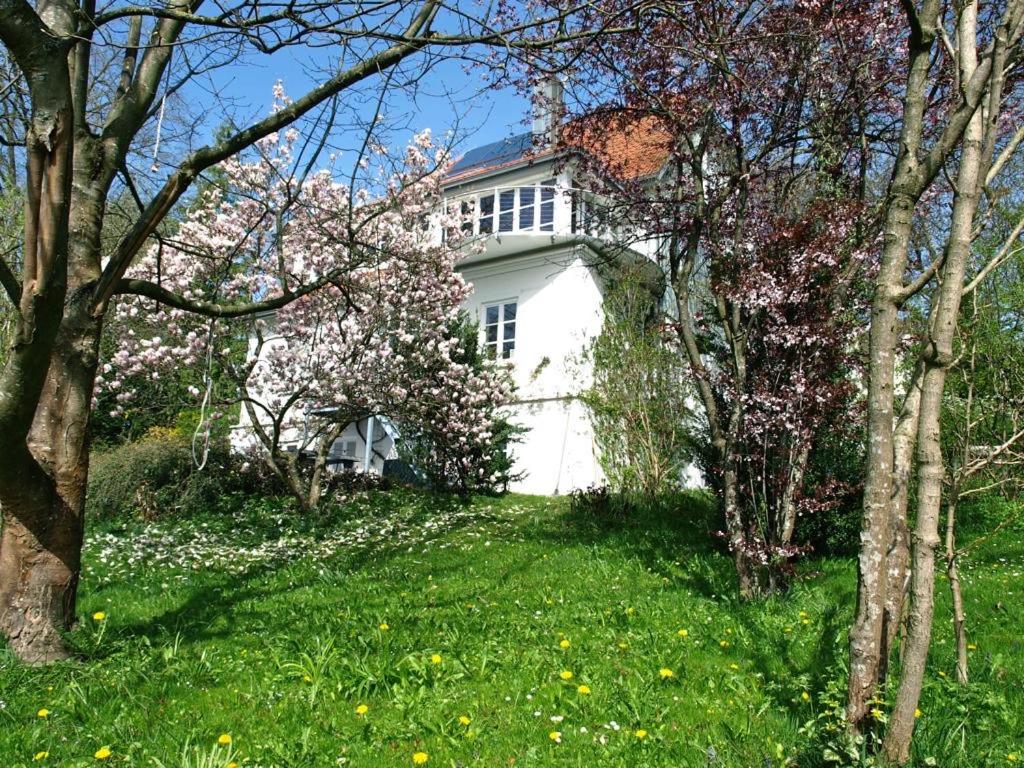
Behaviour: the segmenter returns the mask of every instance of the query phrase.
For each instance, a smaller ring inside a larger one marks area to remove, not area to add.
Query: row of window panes
[[[502,188],[478,196],[476,222],[468,220],[464,226],[467,231],[474,231],[481,234],[539,231],[551,233],[554,229],[554,209],[555,195],[554,180],[547,180],[536,186]],[[462,201],[461,212],[468,217],[472,213],[471,201]]]
[[[500,188],[476,197],[477,215],[473,217],[473,201],[465,199],[460,203],[460,210],[466,220],[463,226],[464,231],[482,234],[528,232],[535,231],[554,232],[554,206],[556,190],[552,179],[537,186]],[[608,235],[612,229],[608,220],[608,211],[588,195],[576,192],[572,194],[570,220],[570,232],[597,235]]]

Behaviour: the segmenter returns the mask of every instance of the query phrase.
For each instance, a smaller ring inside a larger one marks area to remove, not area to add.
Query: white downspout
[[[365,450],[364,459],[364,473],[369,473],[372,461],[372,446],[374,438],[374,417],[370,415],[367,419],[367,429]]]

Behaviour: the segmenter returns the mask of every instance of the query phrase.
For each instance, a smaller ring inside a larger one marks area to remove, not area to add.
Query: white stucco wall
[[[579,248],[556,248],[548,251],[462,266],[463,275],[475,288],[465,308],[482,326],[484,308],[493,303],[513,301],[517,302],[516,350],[509,363],[517,386],[516,403],[510,410],[511,419],[528,430],[514,450],[517,470],[525,475],[512,489],[520,492],[542,494],[564,493],[600,482],[602,477],[594,451],[593,435],[586,408],[576,398],[590,383],[590,370],[583,354],[602,325],[602,294],[599,279],[586,263],[589,252]]]

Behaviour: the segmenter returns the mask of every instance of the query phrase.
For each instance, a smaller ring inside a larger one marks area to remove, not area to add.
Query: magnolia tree
[[[239,0],[210,4],[189,0],[78,3],[73,0],[4,0],[0,17],[4,85],[0,90],[0,115],[19,117],[16,130],[4,130],[5,153],[16,167],[25,205],[17,252],[0,254],[0,300],[15,319],[0,375],[0,630],[19,659],[43,663],[69,655],[60,635],[75,622],[92,428],[91,407],[105,317],[119,295],[134,293],[205,316],[225,318],[280,308],[299,297],[292,293],[267,294],[239,306],[194,302],[153,282],[125,279],[155,237],[162,235],[209,168],[300,121],[327,130],[332,122],[346,125],[346,140],[379,139],[397,105],[412,104],[430,69],[441,60],[486,61],[497,78],[518,58],[560,42],[615,30],[591,26],[587,4],[564,4],[548,15],[505,4],[501,13],[431,0],[391,4],[302,0],[282,6]],[[308,88],[289,105],[269,115],[242,119],[254,106],[237,87],[237,73],[273,56],[302,61],[310,51],[328,51],[308,73]],[[127,196],[132,202],[119,226],[110,226],[111,201]]]
[[[298,135],[294,131],[258,142],[254,159],[231,159],[222,164],[224,185],[208,190],[173,238],[152,247],[127,278],[146,280],[192,300],[228,304],[301,289],[302,295],[270,317],[208,320],[172,305],[146,309],[149,332],[126,333],[98,380],[101,387],[115,394],[115,415],[134,399],[133,381],[166,375],[183,365],[217,367],[231,392],[192,389],[197,399],[220,409],[241,402],[247,431],[262,458],[306,509],[318,504],[329,451],[347,424],[373,414],[385,414],[403,431],[427,443],[424,471],[466,491],[492,482],[484,458],[510,387],[505,370],[495,365],[468,365],[465,334],[461,332],[461,306],[470,288],[453,268],[462,247],[459,214],[444,212],[439,187],[447,163],[427,132],[417,136],[407,149],[399,170],[384,178],[380,195],[337,182],[329,169],[298,176],[292,157]],[[136,319],[149,299],[128,295],[115,310],[124,319]],[[376,157],[384,160],[387,150],[378,147]],[[237,349],[248,341],[244,356]]]

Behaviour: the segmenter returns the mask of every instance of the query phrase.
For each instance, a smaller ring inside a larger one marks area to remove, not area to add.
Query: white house
[[[514,450],[517,470],[524,476],[512,489],[529,493],[557,495],[602,481],[588,414],[578,395],[589,385],[590,373],[582,353],[602,329],[603,273],[621,258],[639,262],[651,256],[658,244],[632,236],[630,249],[618,245],[619,238],[597,232],[600,225],[587,209],[594,204],[577,175],[584,171],[573,155],[589,150],[585,145],[557,152],[550,147],[560,105],[557,81],[551,81],[550,90],[536,100],[534,130],[468,151],[452,168],[444,186],[447,199],[466,202],[466,209],[474,212],[473,233],[486,238],[484,250],[461,261],[459,269],[474,288],[466,309],[479,323],[482,346],[511,364],[517,387],[517,399],[510,418],[528,430]],[[618,136],[602,135],[598,152],[616,151],[615,166],[634,177],[657,174],[667,155],[645,136],[617,125]],[[588,136],[586,131],[577,131],[577,145]]]
[[[611,121],[592,148],[586,145],[595,127],[571,131],[573,148],[555,151],[552,139],[559,126],[560,85],[552,79],[537,96],[532,130],[466,152],[451,169],[443,187],[447,205],[459,205],[472,214],[473,234],[486,241],[458,265],[473,290],[465,309],[479,324],[481,346],[498,358],[509,362],[517,388],[517,401],[511,406],[510,419],[528,430],[514,448],[515,470],[523,476],[511,489],[534,494],[560,494],[602,482],[588,411],[578,397],[591,378],[583,353],[602,328],[603,274],[621,260],[651,264],[658,244],[634,233],[625,248],[620,233],[610,234],[594,214],[595,199],[583,191],[581,152],[608,153],[618,173],[631,182],[658,175],[667,158],[663,134],[656,142],[647,123]],[[340,465],[358,470],[382,472],[385,460],[393,457],[397,433],[387,422],[372,418],[349,425],[331,453]]]

